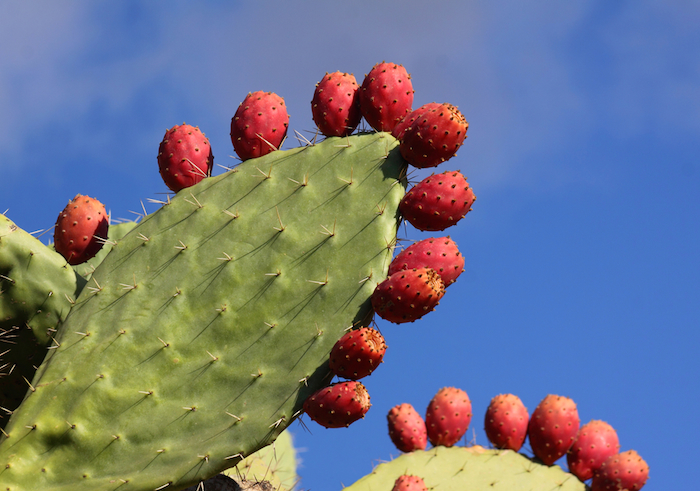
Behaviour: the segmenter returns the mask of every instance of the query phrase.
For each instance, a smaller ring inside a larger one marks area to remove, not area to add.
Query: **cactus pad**
[[[84,284],[84,280],[75,273],[62,256],[44,245],[37,239],[17,226],[4,215],[0,215],[0,428],[4,427],[10,414],[20,403],[29,389],[29,384],[46,353],[46,347],[54,333],[59,322],[66,317],[76,296]]]
[[[86,262],[73,266],[73,269],[79,274],[87,280],[90,280],[92,274],[99,265],[111,250],[114,244],[121,240],[126,234],[136,227],[137,223],[132,221],[126,221],[126,222],[115,224],[110,224],[108,232],[108,239],[98,253],[92,258]]]
[[[57,324],[67,315],[71,308],[71,303],[84,284],[84,280],[78,276],[62,256],[44,245],[37,239],[17,226],[4,215],[0,214],[0,322],[9,322],[20,323],[31,328],[40,342],[47,343]]]
[[[328,356],[333,345],[348,327],[366,322],[373,314],[369,299],[375,287],[386,275],[398,226],[398,205],[405,192],[405,162],[398,153],[396,140],[386,132],[328,139],[317,145],[276,152],[244,162],[234,170],[180,191],[170,202],[148,217],[116,244],[95,271],[58,333],[59,348],[52,350],[33,381],[35,389],[14,414],[6,429],[9,436],[0,442],[0,480],[3,491],[180,490],[218,473],[271,442],[299,413],[305,398],[329,381]]]
[[[277,438],[274,443],[261,449],[247,457],[234,468],[227,469],[224,474],[239,481],[243,480],[256,482],[268,481],[275,491],[291,491],[298,482],[296,452],[293,443],[292,435],[288,431],[284,431]]]
[[[443,491],[496,491],[500,490],[515,491],[542,490],[569,491],[586,491],[586,486],[573,475],[565,472],[558,466],[547,466],[534,462],[523,455],[510,450],[489,450],[480,446],[447,448],[441,446],[425,451],[417,451],[404,454],[390,462],[381,464],[370,474],[348,487],[343,491],[368,491],[389,490],[399,476],[407,472],[423,478],[428,488]]]

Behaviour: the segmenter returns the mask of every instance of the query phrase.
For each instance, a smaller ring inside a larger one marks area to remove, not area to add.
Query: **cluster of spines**
[[[135,330],[127,322],[115,325],[110,340],[105,339],[104,333],[92,326],[68,329],[57,339],[61,347],[58,351],[70,350],[72,346],[92,350],[91,346],[100,338],[109,345],[108,350],[113,350],[127,340],[144,354],[146,360],[177,356],[182,359],[182,346],[175,336],[154,330],[151,341],[144,343],[142,337],[134,338]],[[75,311],[79,311],[91,302],[106,302],[107,308],[119,307],[127,298],[132,302],[153,290],[153,284],[148,275],[161,275],[162,265],[157,267],[151,272],[137,266],[122,268],[120,276],[105,277],[103,267],[93,275],[84,296],[79,299]],[[140,227],[113,247],[131,260],[134,254],[151,249],[166,252],[160,253],[160,262],[165,266],[188,262],[195,252],[202,249],[202,239],[171,234],[166,240],[166,234],[152,233],[155,229],[166,230],[171,228],[166,219],[162,226]],[[197,220],[209,220],[220,211],[221,221],[234,225],[242,220],[250,222],[253,218],[244,206],[236,205],[223,207],[207,200],[207,190],[217,186],[218,178],[204,181],[196,190],[180,192],[177,198],[163,203],[163,212],[145,217],[141,224],[146,225],[169,209],[177,209],[172,218],[174,224],[179,223],[176,215],[201,217]],[[261,175],[250,179],[258,182],[271,182],[288,183],[289,191],[293,195],[312,185],[317,177],[306,170],[288,180],[286,174],[280,174],[273,160],[273,165],[256,162],[245,168],[239,166],[236,178],[242,178],[247,173]],[[173,287],[157,293],[161,300],[148,300],[155,305],[155,311],[162,313],[164,308],[179,309],[180,302],[196,293],[192,286],[181,278],[173,277],[169,282]],[[318,241],[319,252],[330,241],[346,241],[355,236],[346,234],[347,224],[338,222],[331,214],[329,219],[325,217],[320,220],[316,229],[308,232]],[[270,219],[269,235],[271,239],[277,242],[295,229],[296,218],[280,206],[271,206],[264,216]],[[311,298],[333,285],[336,277],[332,268],[303,268],[310,273],[301,280],[317,293],[312,294]],[[222,251],[209,254],[221,266],[214,268],[208,278],[213,279],[227,274],[224,268],[239,261],[249,253],[245,251],[222,247]],[[222,363],[231,363],[231,358],[225,361],[222,351],[213,347],[202,346],[201,354],[201,373],[213,373]],[[203,462],[202,467],[231,465],[243,455],[235,452],[225,455],[213,450],[204,450],[197,453],[203,457],[191,458]],[[144,408],[143,404],[149,404],[166,396],[163,390],[155,385],[146,383],[133,388],[136,407]],[[182,412],[182,421],[188,421],[210,412],[196,396],[175,404]],[[273,264],[258,271],[263,282],[289,281],[290,268],[285,269],[284,265]],[[297,374],[296,389],[301,394],[312,392],[310,387],[319,387],[318,377],[311,369]],[[221,413],[227,427],[235,427],[250,423],[251,415],[234,410],[227,414]],[[382,263],[387,264],[391,253],[386,249],[379,257],[380,262],[372,266],[368,265],[364,280],[358,276],[357,287],[367,290],[365,284],[373,275],[372,270],[382,270]],[[231,302],[212,301],[211,317],[227,317],[236,315]],[[279,316],[266,316],[260,322],[271,334],[265,336],[272,336],[287,329],[284,321],[280,322]],[[272,436],[287,426],[298,414],[279,414],[268,426],[268,430]],[[101,378],[96,376],[91,382],[87,381],[92,391],[114,383],[115,374],[108,371],[100,371]],[[111,452],[134,438],[121,431],[113,431],[115,437],[110,437],[106,449]],[[319,322],[310,334],[309,342],[300,353],[306,353],[330,328]],[[259,384],[268,379],[266,365],[264,362],[251,370],[250,384]],[[366,178],[357,165],[350,165],[348,176],[349,185],[342,189],[354,190],[353,179]],[[79,417],[66,417],[71,423],[69,430],[86,431],[85,424]],[[333,141],[325,146],[331,153],[357,151],[366,145],[355,146],[333,150]],[[34,428],[27,431],[37,435],[46,429],[40,420],[27,425]],[[386,222],[395,233],[398,223],[389,215],[381,218],[381,223]],[[156,456],[166,453],[171,455],[174,450],[164,445],[154,450]],[[382,134],[371,138],[376,149],[384,147]],[[308,250],[296,263],[292,263],[292,269],[307,263]],[[369,222],[383,215],[370,207]],[[390,168],[402,164],[399,158],[391,157]],[[387,148],[387,155],[377,155],[379,166],[389,157]],[[399,195],[393,191],[393,207],[398,205]],[[73,377],[67,376],[61,384],[74,383]],[[373,168],[374,159],[364,159]],[[382,200],[387,200],[386,191],[381,191]],[[338,179],[347,177],[341,170]],[[204,239],[210,241],[213,236],[207,235]],[[134,482],[125,476],[121,480]],[[47,390],[48,386],[42,386],[41,391]],[[128,367],[132,362],[125,360]],[[211,329],[204,325],[201,329]],[[336,187],[330,180],[329,185]]]
[[[438,446],[428,450],[418,450],[403,454],[392,460],[378,465],[367,475],[345,489],[349,491],[366,491],[380,489],[392,489],[401,475],[419,477],[426,487],[416,489],[464,489],[484,491],[488,490],[555,489],[559,491],[585,491],[588,487],[557,466],[545,466],[515,452],[489,449],[476,445],[466,447],[458,446],[450,447]]]
[[[358,106],[362,109],[362,114],[377,131],[392,131],[401,141],[401,152],[410,163],[417,167],[432,167],[452,157],[456,151],[462,144],[468,125],[465,119],[454,106],[447,104],[439,105],[435,103],[423,107],[411,113],[413,94],[410,77],[400,65],[382,63],[375,66],[365,79],[360,89],[352,76],[352,93],[346,94],[354,100],[359,100]],[[274,99],[273,114],[280,117],[275,121],[269,134],[265,130],[254,127],[251,139],[257,141],[251,149],[238,152],[243,160],[279,149],[286,134],[288,117],[284,108],[284,101],[275,94],[270,93],[250,94],[257,101]],[[461,195],[444,199],[444,194],[439,194],[429,206],[440,208],[427,214],[429,215],[440,216],[447,225],[451,226],[466,215],[475,199],[469,185],[463,186],[460,181],[459,186],[452,184],[451,189],[459,188]],[[438,401],[444,403],[449,399],[448,405],[454,404],[453,400],[460,400],[460,410],[446,418],[444,415],[440,416],[441,421],[452,418],[460,421],[463,426],[466,412],[471,419],[471,407],[468,397],[462,398],[458,389],[450,388],[439,392],[429,406],[427,419],[433,419],[433,414],[440,413]],[[418,276],[427,275],[432,278],[436,272],[441,277],[437,281],[442,282],[442,287],[430,287],[444,293],[444,288],[452,284],[463,269],[463,258],[461,263],[448,269],[459,271],[451,278],[445,277],[446,268],[437,266],[430,268],[420,264],[412,267],[410,262],[400,258],[404,263],[389,274],[399,273],[405,276],[408,271],[421,270]],[[251,125],[247,122],[241,123],[242,130],[233,129],[243,118],[237,115],[232,119],[232,140],[235,148],[243,138],[235,131],[249,131]],[[344,119],[342,124],[334,123],[343,130],[337,136],[346,136],[354,131],[356,116]],[[133,280],[119,284],[124,295],[138,289],[140,285],[134,273]],[[281,233],[286,230],[286,226],[276,206],[277,223],[272,228]],[[328,269],[323,279],[309,279],[305,281],[318,285],[319,289],[329,284]],[[322,233],[330,238],[336,235],[336,220],[332,227],[321,225]],[[200,165],[199,180],[211,174],[212,156],[203,170]],[[422,313],[414,317],[409,316],[409,320],[414,320],[433,309],[436,303],[421,304]],[[450,215],[440,207],[447,203],[463,207]],[[174,247],[178,253],[185,253],[190,246],[180,239]],[[349,378],[361,378],[356,369],[350,369],[351,376],[347,377],[348,369],[343,367],[343,374],[337,374]],[[268,171],[257,168],[263,180],[270,179],[272,174],[272,165]],[[429,223],[420,230],[444,230],[443,224],[435,225]],[[436,431],[436,435],[447,435],[447,441],[451,442],[454,437],[450,428],[449,430]],[[94,277],[95,287],[90,287],[90,291],[94,294],[102,292],[103,288]],[[347,178],[338,178],[350,186],[354,183],[352,167]],[[441,119],[449,120],[450,130],[440,128],[437,123]],[[226,214],[233,220],[239,218],[239,212],[225,209]],[[273,278],[281,276],[283,270],[278,269],[264,274]],[[204,206],[192,193],[193,201],[185,200],[200,209]],[[210,359],[209,363],[216,363],[220,358],[208,350],[205,350]],[[92,335],[88,329],[84,332],[74,332],[82,340]],[[162,350],[171,347],[170,342],[158,337]],[[347,388],[350,383],[355,391],[361,384],[353,382],[335,384]],[[228,262],[235,260],[234,256],[224,252],[221,261]],[[154,395],[154,389],[138,391],[146,398]],[[140,233],[139,238],[145,246],[152,238]],[[355,399],[361,401],[361,405],[368,407],[368,397],[358,396]],[[430,441],[435,445],[441,445],[442,437],[432,436]],[[295,181],[300,187],[308,185],[308,174],[300,181]],[[228,309],[225,303],[215,310],[222,316]],[[253,380],[263,377],[263,371],[259,368],[256,373],[251,374]],[[183,406],[183,410],[194,413],[198,407],[194,405]],[[270,426],[276,428],[284,423],[284,415]],[[171,298],[176,298],[182,294],[182,290],[178,286]],[[265,321],[265,325],[272,330],[278,323]],[[437,149],[437,156],[426,155],[432,149]],[[257,117],[267,116],[262,109],[257,111]],[[243,418],[228,414],[236,420],[234,424],[240,422]],[[171,485],[170,481],[155,489],[163,489]],[[246,104],[248,97],[241,106],[248,110],[251,104]],[[437,135],[448,142],[436,143]],[[420,194],[423,200],[429,194],[423,190]],[[128,332],[121,328],[118,335],[122,336]],[[384,311],[383,307],[374,307],[380,314]],[[104,374],[97,374],[96,380],[104,379]],[[31,431],[36,430],[36,425],[31,425],[27,428]],[[200,457],[208,462],[209,453]],[[173,191],[178,191],[185,187],[177,188],[169,185]],[[70,429],[76,429],[76,425],[68,422]],[[402,316],[400,322],[405,322],[407,318],[404,313]],[[423,209],[426,203],[422,203],[415,208]],[[335,73],[327,79],[334,82]],[[392,84],[396,84],[400,89],[392,89]],[[306,383],[308,375],[299,381]],[[114,441],[120,440],[120,435],[115,435]],[[365,280],[371,278],[373,273],[371,271]],[[464,432],[470,422],[467,418]],[[450,392],[449,398],[442,392]],[[456,177],[456,173],[450,173],[452,178]],[[323,331],[317,328],[318,336]],[[323,132],[329,136],[337,134]],[[182,157],[181,162],[190,160]],[[393,248],[393,242],[386,247]],[[442,294],[428,296],[441,297]],[[237,458],[238,454],[227,458]],[[409,213],[403,210],[405,217]],[[334,398],[342,398],[334,394]],[[347,73],[341,75],[347,78]],[[162,454],[163,449],[157,451]],[[341,82],[335,85],[342,86]],[[461,426],[457,433],[462,431]],[[162,153],[159,156],[159,164]],[[406,209],[410,209],[407,203]],[[400,97],[395,95],[401,93]],[[384,211],[380,210],[379,215]],[[281,108],[285,111],[277,110]]]

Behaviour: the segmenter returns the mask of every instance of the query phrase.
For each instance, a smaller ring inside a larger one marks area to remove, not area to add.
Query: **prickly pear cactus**
[[[277,438],[275,442],[247,457],[233,468],[228,469],[223,473],[238,481],[242,480],[255,482],[268,481],[273,489],[279,491],[289,491],[293,489],[299,480],[296,470],[297,466],[296,456],[292,436],[288,431],[284,431]]]
[[[37,239],[17,226],[4,215],[0,215],[0,322],[11,321],[29,326],[40,341],[47,342],[57,325],[70,311],[73,300],[84,284],[84,280],[80,278],[62,256],[44,245]]]
[[[18,227],[6,216],[0,214],[0,409],[0,428],[4,427],[10,414],[20,403],[31,386],[30,382],[46,353],[46,347],[54,333],[59,322],[67,316],[73,302],[85,282],[59,254],[45,246],[38,240]]]
[[[92,258],[86,262],[73,266],[73,269],[86,280],[90,280],[92,274],[99,265],[111,250],[114,244],[121,240],[126,234],[136,227],[137,223],[132,221],[115,224],[110,224],[108,232],[108,239],[98,253]]]
[[[405,192],[405,163],[398,152],[396,140],[387,132],[328,139],[317,145],[277,152],[244,162],[234,170],[187,188],[115,244],[95,272],[62,326],[54,348],[36,374],[33,391],[11,418],[0,446],[0,481],[6,491],[62,491],[183,489],[224,470],[270,442],[298,415],[305,398],[329,381],[328,356],[334,343],[348,327],[366,322],[373,313],[369,299],[377,283],[386,276],[398,225],[398,204]]]
[[[544,490],[569,491],[584,491],[588,488],[573,475],[565,472],[558,466],[547,466],[534,462],[523,455],[510,450],[489,450],[480,446],[466,447],[445,447],[439,446],[426,451],[417,451],[404,454],[390,462],[381,464],[370,474],[348,487],[343,491],[375,491],[392,489],[395,480],[402,474],[410,474],[422,477],[429,489],[443,491],[496,491],[500,490],[515,491]]]

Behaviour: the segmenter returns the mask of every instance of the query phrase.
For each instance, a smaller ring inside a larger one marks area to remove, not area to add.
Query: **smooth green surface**
[[[426,451],[419,451],[403,454],[390,462],[378,465],[372,473],[348,487],[343,491],[382,491],[391,490],[396,479],[404,473],[422,477],[429,489],[439,491],[586,491],[586,486],[573,475],[565,472],[558,466],[545,466],[511,450],[489,450],[479,446],[469,447],[445,447],[439,446]]]
[[[63,326],[55,348],[33,382],[37,390],[25,400],[8,425],[9,438],[0,443],[0,481],[11,491],[182,489],[236,464],[242,458],[271,442],[298,415],[305,397],[329,381],[327,361],[331,347],[347,328],[372,315],[369,299],[377,283],[386,276],[398,223],[397,205],[405,192],[405,164],[391,135],[379,133],[342,138],[329,138],[321,144],[272,154],[245,162],[232,171],[181,191],[169,204],[147,218],[116,244],[95,272]]]

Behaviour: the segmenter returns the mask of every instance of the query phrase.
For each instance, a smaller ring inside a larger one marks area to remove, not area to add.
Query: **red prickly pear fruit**
[[[361,119],[359,92],[359,88],[354,75],[341,72],[327,73],[324,77],[316,86],[313,98],[311,102],[313,119],[322,134],[326,136],[344,136],[349,135],[355,130]]]
[[[231,122],[231,138],[234,149],[241,160],[259,157],[278,149],[286,136],[288,128],[289,118],[283,97],[271,92],[257,91],[248,94],[238,108]]]
[[[428,489],[423,479],[417,476],[409,475],[402,475],[397,478],[391,491],[427,491]]]
[[[468,123],[460,111],[451,104],[444,103],[437,107],[430,108],[414,121],[403,133],[399,148],[403,158],[415,167],[420,168],[434,167],[454,156],[466,137]]]
[[[358,380],[371,374],[382,361],[387,347],[383,336],[379,331],[369,327],[363,327],[359,329],[349,331],[338,340],[331,351],[329,362],[330,369],[337,376],[353,380]]]
[[[55,224],[54,237],[54,249],[65,258],[69,264],[74,265],[80,264],[94,257],[104,244],[108,237],[109,220],[104,205],[96,199],[78,194],[70,201],[59,215]]]
[[[472,189],[464,176],[459,171],[449,171],[429,176],[411,188],[406,194],[398,206],[404,218],[416,228],[423,231],[441,231],[453,225],[466,216],[476,199]]]
[[[618,453],[620,448],[618,436],[615,430],[608,423],[598,420],[593,420],[581,427],[572,445],[567,454],[567,460],[569,471],[582,481],[590,479],[607,458]]]
[[[517,452],[521,449],[527,435],[529,416],[527,409],[518,396],[511,394],[501,394],[492,398],[485,415],[485,431],[488,439],[496,448],[513,450]]]
[[[460,253],[454,241],[449,237],[431,238],[425,239],[411,245],[395,257],[389,267],[388,274],[391,275],[399,271],[417,268],[431,268],[439,274],[446,288],[455,282],[457,278],[464,270],[464,258]]]
[[[376,130],[390,132],[407,115],[411,112],[414,92],[410,76],[402,65],[383,62],[375,65],[365,77],[360,90],[360,106],[362,115],[370,126]]]
[[[439,103],[433,102],[424,105],[417,109],[412,111],[399,122],[392,130],[392,134],[398,141],[402,140],[404,132],[408,128],[425,112],[430,109],[438,108],[443,104]]]
[[[445,288],[442,280],[437,272],[428,268],[418,268],[410,270],[403,270],[393,274],[377,286],[371,297],[372,306],[377,314],[384,319],[397,324],[415,321],[433,310],[444,294]]]
[[[576,405],[573,400],[567,397],[555,395],[547,395],[539,404],[532,413],[528,427],[528,435],[533,452],[545,465],[551,465],[560,458],[565,455],[573,443],[580,426],[580,421]]]
[[[204,178],[211,175],[214,157],[208,140],[198,127],[194,127],[183,123],[182,125],[176,125],[165,132],[165,136],[160,144],[157,159],[161,176],[168,188],[175,192],[198,183]]]
[[[594,475],[591,485],[590,491],[638,491],[644,486],[648,478],[649,472],[649,466],[636,451],[631,450],[607,457],[599,469]]]
[[[403,403],[392,408],[387,415],[389,435],[395,446],[402,452],[411,452],[415,450],[424,450],[427,445],[427,431],[425,422],[418,412],[414,408],[411,404]]]
[[[433,446],[442,445],[448,447],[455,445],[467,431],[472,417],[472,409],[470,400],[466,392],[460,389],[452,387],[446,387],[439,390],[430,402],[427,409],[425,419],[428,438]]]
[[[307,398],[302,406],[308,416],[317,423],[327,428],[335,428],[346,427],[364,416],[371,406],[369,394],[362,383],[354,381],[336,383],[321,389]]]

